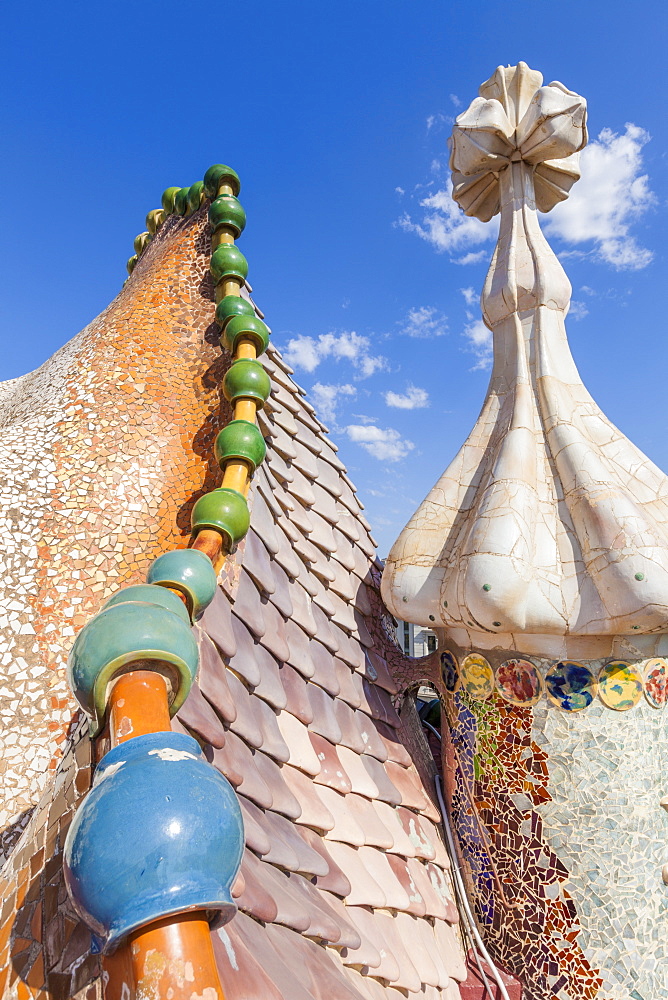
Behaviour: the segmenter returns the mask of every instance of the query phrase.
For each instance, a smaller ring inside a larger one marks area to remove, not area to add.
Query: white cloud
[[[415,223],[406,212],[398,221],[398,225],[407,231],[414,232],[429,243],[439,252],[456,252],[494,237],[498,229],[498,223],[484,223],[472,217],[466,217],[451,196],[452,185],[449,179],[447,188],[438,191],[421,200],[419,205],[426,210],[421,223]]]
[[[397,408],[411,410],[429,406],[429,395],[427,391],[411,384],[408,384],[405,394],[400,394],[393,391],[388,391],[384,393],[386,405]]]
[[[639,126],[629,123],[621,135],[606,127],[583,151],[580,158],[581,178],[573,187],[567,200],[557,205],[543,220],[546,233],[574,246],[594,241],[593,256],[619,270],[637,270],[649,265],[654,253],[639,244],[629,230],[657,201],[650,188],[648,175],[643,172],[643,149],[651,136]],[[419,203],[424,212],[421,221],[416,222],[407,212],[396,222],[400,227],[416,234],[433,246],[436,251],[462,255],[453,257],[453,262],[464,265],[477,263],[489,256],[486,249],[469,249],[496,237],[498,230],[498,215],[488,224],[466,216],[451,197],[451,180],[446,187],[422,199]],[[560,250],[561,258],[584,256],[587,251],[578,249]]]
[[[476,363],[471,370],[484,370],[490,368],[493,358],[493,334],[485,325],[483,321],[480,319],[469,322],[464,328],[463,335],[468,341],[467,350],[475,355],[477,359]]]
[[[291,338],[283,351],[284,358],[293,368],[313,372],[323,360],[331,358],[337,361],[344,359],[354,364],[357,370],[354,378],[359,379],[366,378],[388,367],[386,359],[382,356],[374,356],[369,353],[370,339],[352,331],[339,334],[329,333],[320,335],[316,338],[302,335]]]
[[[653,252],[639,245],[629,232],[630,226],[657,202],[650,188],[648,174],[642,173],[643,163],[642,150],[651,137],[647,131],[629,122],[622,135],[606,128],[582,151],[580,164],[582,177],[574,186],[567,201],[560,204],[545,218],[545,232],[574,245],[594,240],[596,257],[619,270],[636,270],[646,267],[653,258]]]
[[[395,192],[402,196],[405,194],[405,189],[404,189],[400,186],[396,186],[395,188]]]
[[[463,265],[475,264],[489,258],[489,252],[484,249],[477,251],[471,251],[459,258],[453,258],[452,263]]]
[[[351,441],[357,443],[371,455],[381,461],[396,462],[403,458],[415,447],[413,442],[402,438],[398,431],[392,428],[382,428],[372,425],[350,425],[344,429]]]
[[[318,382],[313,385],[310,393],[312,401],[321,419],[326,423],[336,424],[336,410],[342,397],[355,397],[357,392],[355,387],[349,384],[323,384]]]
[[[468,287],[466,288],[461,288],[460,291],[464,298],[467,305],[470,306],[474,304],[479,297],[478,293],[476,291],[473,287]]]
[[[447,318],[433,307],[422,306],[410,310],[403,324],[402,333],[415,338],[425,338],[445,335],[448,330]]]
[[[462,101],[456,94],[450,93],[449,97],[454,106],[458,108],[462,106]]]
[[[433,127],[441,128],[445,125],[453,125],[454,119],[450,116],[439,112],[428,116],[426,122],[427,130],[430,131]]]
[[[589,315],[589,310],[584,302],[577,300],[571,300],[568,316],[577,321],[582,319]]]

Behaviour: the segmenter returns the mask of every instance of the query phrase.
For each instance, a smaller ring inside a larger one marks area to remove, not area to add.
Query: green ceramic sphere
[[[251,359],[237,359],[231,365],[224,377],[222,385],[225,398],[232,403],[241,398],[256,400],[258,408],[262,408],[271,391],[271,382],[267,373],[259,362]]]
[[[208,217],[211,228],[215,233],[221,226],[226,226],[233,230],[236,239],[240,236],[246,226],[246,214],[241,204],[236,197],[229,195],[223,195],[216,198],[210,205]]]
[[[168,187],[163,193],[161,201],[162,206],[166,216],[175,213],[175,198],[180,189],[177,187]]]
[[[262,320],[255,316],[242,315],[233,317],[227,322],[221,335],[221,341],[224,347],[232,354],[236,353],[238,341],[242,336],[253,340],[258,356],[266,350],[269,343],[269,330]]]
[[[242,460],[248,462],[252,473],[264,459],[266,454],[266,443],[257,425],[241,418],[230,422],[219,433],[214,444],[214,452],[216,460],[222,469],[228,460]]]
[[[236,295],[226,295],[218,304],[216,308],[215,315],[216,321],[223,330],[229,319],[235,316],[255,316],[255,311],[253,306],[248,300]]]
[[[218,488],[201,497],[196,503],[192,512],[192,529],[195,534],[204,529],[216,530],[227,540],[230,548],[236,545],[245,535],[248,530],[250,522],[250,517],[246,500],[242,494],[234,490],[226,488]]]
[[[174,200],[175,212],[181,216],[185,215],[188,208],[189,187],[184,187],[179,190],[175,196]]]
[[[146,217],[146,225],[148,232],[153,236],[164,222],[165,214],[162,209],[154,209],[149,212]]]
[[[199,181],[193,184],[189,189],[188,202],[188,212],[192,213],[198,210],[204,199],[203,182]]]
[[[180,591],[185,597],[192,620],[199,619],[215,596],[217,584],[216,574],[209,558],[203,553],[195,549],[181,549],[164,553],[153,562],[148,570],[147,579],[149,584],[155,584],[160,588],[169,588]]]
[[[240,180],[236,172],[227,165],[217,164],[210,167],[206,172],[204,178],[204,187],[207,197],[212,198],[217,198],[220,185],[224,182],[228,183],[232,189],[233,195],[238,196],[240,189]]]
[[[175,594],[160,587],[147,584],[140,584],[122,588],[104,603],[102,610],[121,604],[133,602],[141,602],[160,606],[175,614],[185,622],[190,625],[190,618],[186,607],[181,599]]]
[[[147,232],[144,232],[137,235],[134,240],[133,245],[135,250],[138,255],[142,253],[150,241],[152,236]]]
[[[75,640],[68,659],[67,675],[71,690],[84,711],[91,717],[91,733],[96,736],[104,725],[109,683],[117,676],[127,671],[132,663],[141,663],[142,669],[152,669],[168,677],[172,686],[170,714],[174,715],[186,699],[198,669],[198,647],[189,623],[180,616],[153,602],[130,601],[106,607],[86,624]]]
[[[210,268],[215,284],[224,278],[236,277],[245,282],[248,272],[248,263],[246,259],[236,246],[228,244],[220,244],[211,256]]]
[[[138,258],[137,253],[128,259],[126,264],[126,268],[129,275],[131,275],[137,263]]]

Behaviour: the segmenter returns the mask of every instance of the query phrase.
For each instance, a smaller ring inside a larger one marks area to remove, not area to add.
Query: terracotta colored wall
[[[28,812],[44,789],[49,765],[53,771],[74,710],[63,678],[67,654],[74,635],[110,593],[120,585],[141,580],[151,556],[186,541],[191,504],[218,479],[212,458],[214,434],[230,415],[218,389],[227,362],[218,345],[213,321],[213,288],[208,271],[210,241],[204,211],[186,219],[169,219],[118,296],[94,322],[36,372],[6,387],[3,424],[12,448],[4,467],[13,473],[3,484],[28,521],[24,532],[31,544],[22,544],[17,524],[4,526],[0,556],[17,571],[6,584],[5,600],[17,603],[17,630],[4,632],[0,671],[1,762],[0,823],[5,851],[9,849]]]

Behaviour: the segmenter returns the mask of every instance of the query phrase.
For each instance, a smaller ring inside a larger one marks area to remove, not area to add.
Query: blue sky
[[[580,180],[561,214],[546,217],[547,231],[572,280],[575,305],[568,323],[571,346],[584,381],[607,415],[661,467],[668,470],[667,361],[665,310],[668,121],[660,70],[665,61],[666,5],[647,2],[478,3],[366,0],[325,3],[247,1],[244,5],[159,2],[13,4],[3,12],[2,94],[4,221],[0,253],[2,272],[0,379],[15,377],[38,366],[106,306],[121,287],[133,240],[166,186],[194,183],[212,162],[228,162],[240,173],[248,224],[240,244],[250,263],[249,278],[278,345],[293,359],[296,379],[313,394],[359,489],[382,554],[465,439],[481,405],[490,371],[477,301],[493,246],[488,227],[464,221],[448,198],[447,142],[452,120],[499,64],[523,61],[588,98],[590,140]]]

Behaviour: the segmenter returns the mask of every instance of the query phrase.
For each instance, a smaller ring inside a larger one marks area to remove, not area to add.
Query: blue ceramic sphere
[[[167,677],[171,685],[170,712],[174,716],[185,700],[198,670],[198,647],[190,627],[187,612],[177,595],[170,595],[181,608],[178,613],[156,603],[133,601],[111,604],[88,622],[77,636],[68,657],[67,676],[73,695],[90,718],[92,735],[97,735],[104,724],[108,685],[113,678],[127,671],[132,663],[141,661],[142,669],[154,669]],[[161,594],[164,589],[156,587],[151,589]],[[150,589],[146,586],[137,589]]]
[[[96,770],[93,787],[76,813],[65,842],[63,868],[68,893],[79,916],[102,941],[105,954],[113,950],[130,932],[167,915],[204,910],[215,926],[229,921],[237,910],[230,893],[240,866],[244,845],[243,823],[237,796],[228,781],[206,761],[197,742],[184,734],[164,732],[135,737],[109,751]]]
[[[163,588],[172,588],[181,592],[186,598],[188,608],[193,620],[199,619],[215,596],[217,584],[216,574],[210,559],[203,553],[195,549],[182,549],[168,552],[157,558],[148,569],[147,580],[149,584],[156,584]]]

